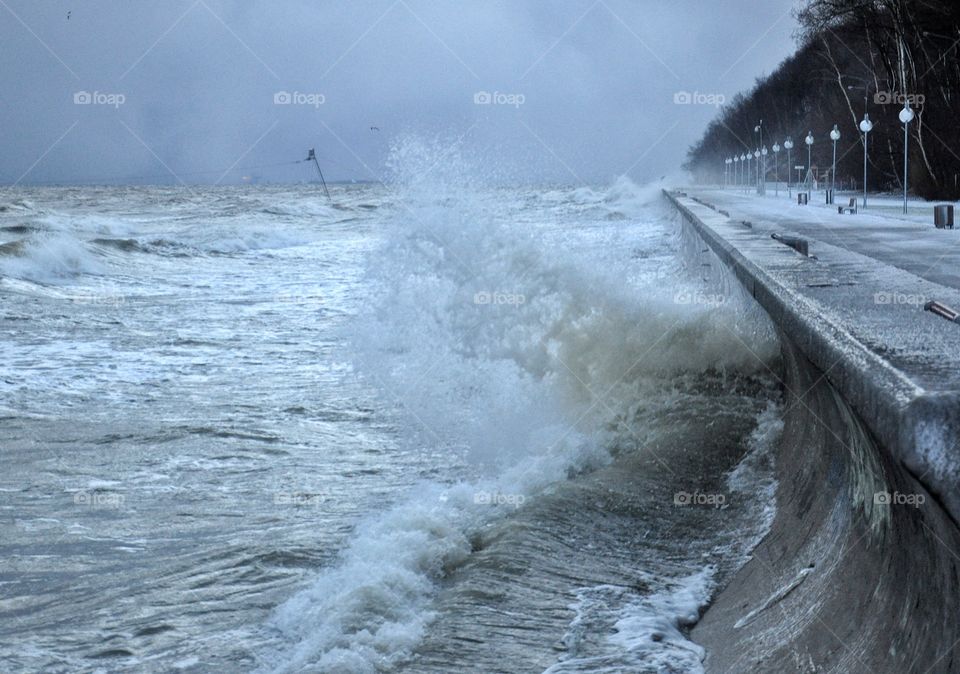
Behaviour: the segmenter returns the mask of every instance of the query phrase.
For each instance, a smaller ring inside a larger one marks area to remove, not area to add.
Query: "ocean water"
[[[330,203],[316,186],[250,187],[7,188],[0,190],[0,451],[0,669],[5,671],[202,672],[699,672],[703,651],[687,634],[714,592],[747,558],[773,516],[773,449],[781,426],[776,335],[760,310],[704,254],[651,187],[621,179],[591,188],[484,185],[480,168],[410,141],[394,152],[387,185],[332,186]]]

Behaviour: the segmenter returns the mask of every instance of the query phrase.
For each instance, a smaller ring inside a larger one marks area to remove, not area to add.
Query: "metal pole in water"
[[[321,169],[317,158],[314,149],[310,149],[308,156],[307,161],[312,160],[318,172],[323,187],[325,192],[326,197],[330,200],[331,198]]]

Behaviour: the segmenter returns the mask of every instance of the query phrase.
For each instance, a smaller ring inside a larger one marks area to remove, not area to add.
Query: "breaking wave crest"
[[[105,269],[102,261],[81,241],[67,232],[56,232],[43,234],[5,244],[0,252],[0,275],[12,277],[38,283],[55,283],[64,281],[82,274],[99,274]]]
[[[692,296],[697,287],[682,279],[674,253],[677,235],[658,202],[658,190],[621,179],[605,190],[554,190],[542,198],[558,208],[542,219],[517,218],[526,197],[515,192],[486,189],[476,177],[484,172],[447,145],[407,138],[396,146],[390,166],[397,195],[394,215],[369,263],[369,280],[378,299],[347,333],[356,368],[395,409],[406,449],[449,452],[451,465],[464,466],[459,483],[420,483],[405,498],[364,520],[339,560],[277,609],[266,626],[275,646],[262,654],[263,670],[289,672],[311,667],[324,672],[372,672],[389,670],[413,652],[432,620],[431,600],[438,582],[471,555],[471,535],[493,519],[511,511],[490,508],[477,495],[511,498],[516,506],[550,484],[609,462],[617,441],[615,420],[668,396],[678,378],[709,372],[755,373],[776,357],[777,345],[772,329],[757,331],[755,310],[735,297],[723,304],[678,301],[678,286]],[[638,274],[635,254],[604,244],[594,250],[576,235],[585,222],[583,207],[598,209],[590,221],[604,222],[604,212],[617,212],[632,220],[631,230],[646,256],[661,257],[660,274]],[[690,604],[700,602],[705,590],[691,590]]]

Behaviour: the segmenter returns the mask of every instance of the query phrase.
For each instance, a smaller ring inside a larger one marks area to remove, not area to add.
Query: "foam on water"
[[[318,223],[327,223],[342,215],[331,206],[316,199],[302,198],[303,204],[291,201],[284,206],[268,206],[257,200],[251,209],[237,208],[237,198],[230,198],[227,212],[196,198],[177,197],[176,203],[183,202],[192,209],[203,208],[209,212],[209,222],[196,226],[196,212],[191,212],[180,228],[169,229],[178,220],[166,211],[111,214],[61,212],[50,210],[38,211],[14,204],[8,205],[6,213],[24,211],[30,218],[5,230],[6,240],[0,239],[0,277],[39,284],[63,285],[75,282],[84,275],[104,275],[114,268],[126,268],[128,273],[137,274],[136,261],[122,256],[137,253],[150,253],[168,256],[191,257],[206,255],[237,255],[252,251],[274,251],[300,246],[314,241]],[[275,223],[263,224],[264,214],[276,215],[280,212],[288,214],[299,224],[278,228]],[[157,225],[163,227],[164,238],[156,238]]]
[[[369,264],[369,280],[378,299],[348,332],[357,371],[378,388],[402,421],[401,442],[411,449],[426,447],[449,452],[452,465],[462,461],[466,471],[461,483],[423,483],[405,498],[364,519],[336,565],[320,572],[312,583],[277,609],[267,625],[275,646],[261,654],[264,671],[374,672],[390,669],[414,651],[433,617],[430,606],[438,582],[471,554],[470,535],[492,519],[508,515],[514,508],[491,508],[480,495],[495,494],[518,506],[551,483],[609,461],[610,420],[642,403],[637,400],[678,373],[712,370],[755,371],[776,352],[776,339],[752,341],[732,308],[678,303],[674,284],[625,283],[629,270],[600,264],[582,250],[545,247],[541,222],[519,226],[512,215],[521,208],[475,182],[480,172],[446,146],[407,140],[395,149],[392,167],[400,193],[396,212]],[[710,573],[703,569],[673,588],[622,608],[617,623],[619,650],[632,651],[656,629],[681,651],[698,652],[677,630],[709,597]],[[658,188],[638,188],[621,178],[606,193],[578,190],[572,201],[642,219],[660,217],[652,204]],[[598,405],[594,397],[615,390],[614,403]]]
[[[311,200],[300,198],[272,203],[263,207],[262,212],[267,214],[293,217],[326,218],[334,218],[338,216],[337,209],[322,197]]]
[[[311,238],[301,233],[284,231],[273,228],[257,227],[250,227],[237,231],[234,227],[233,231],[211,232],[202,240],[190,241],[192,245],[196,246],[205,252],[219,254],[233,254],[246,251],[279,249],[298,246],[309,242]]]
[[[732,416],[744,422],[722,437],[738,452],[764,396],[743,381],[777,350],[733,300],[722,305],[677,299],[698,297],[676,260],[680,241],[654,186],[637,186],[624,178],[605,188],[491,187],[476,177],[490,172],[442,144],[407,141],[396,148],[390,189],[334,187],[335,214],[313,188],[33,190],[38,208],[3,211],[4,235],[26,241],[0,253],[5,328],[17,347],[2,383],[13,454],[8,497],[33,509],[4,530],[5,539],[57,572],[19,590],[32,609],[9,621],[0,651],[21,669],[102,667],[111,671],[247,670],[255,656],[262,670],[352,672],[402,670],[409,656],[444,673],[463,663],[481,669],[505,651],[530,652],[541,669],[562,655],[551,647],[566,630],[572,600],[583,631],[562,665],[598,657],[614,662],[652,656],[655,629],[662,649],[682,662],[697,650],[680,637],[713,581],[702,548],[714,545],[713,532],[652,530],[649,559],[632,558],[647,549],[646,514],[657,510],[637,472],[619,470],[658,442],[685,449],[690,425],[716,432]],[[117,512],[76,507],[81,492],[123,495],[129,508]],[[767,468],[759,453],[755,465],[736,474],[736,486],[748,494]],[[456,636],[465,624],[485,651],[463,658]],[[474,584],[489,581],[509,600],[470,597]],[[663,569],[657,556],[668,541],[685,563]],[[77,593],[66,605],[37,598],[60,590]],[[510,633],[475,617],[497,615]],[[56,569],[79,562],[83,568],[66,578]],[[59,526],[84,539],[64,543]],[[137,545],[145,550],[135,565],[126,560]],[[691,561],[683,554],[690,540],[699,546]],[[530,576],[510,575],[522,562]],[[666,426],[681,429],[664,441]]]
[[[60,283],[84,274],[95,274],[103,272],[104,266],[94,253],[89,250],[84,243],[68,232],[58,232],[40,234],[29,238],[23,242],[13,254],[0,256],[0,275],[40,283]]]
[[[656,589],[644,594],[622,586],[602,585],[582,588],[577,593],[577,602],[571,606],[576,615],[562,641],[567,651],[561,661],[546,670],[545,674],[588,672],[607,674],[626,671],[640,673],[683,672],[694,674],[703,672],[704,649],[690,640],[684,630],[699,621],[701,610],[708,604],[715,589],[716,567],[710,563],[683,576],[669,580],[644,573],[644,584]],[[757,425],[748,438],[748,453],[727,476],[725,481],[730,491],[746,501],[753,515],[746,519],[747,525],[739,530],[734,541],[717,547],[713,553],[737,560],[739,565],[746,562],[752,550],[768,532],[775,516],[775,493],[777,485],[773,468],[773,458],[783,427],[783,407],[771,401],[757,417]],[[608,634],[600,644],[584,643],[586,635]]]
[[[775,516],[775,495],[778,483],[774,475],[774,450],[780,438],[784,426],[782,405],[771,402],[757,419],[757,426],[748,440],[749,452],[733,471],[727,477],[727,484],[730,490],[737,493],[752,495],[760,516],[756,519],[752,542],[746,546],[745,550],[752,550],[770,528]]]
[[[599,674],[613,674],[626,671],[641,672],[683,671],[691,673],[702,672],[703,649],[687,639],[680,629],[698,621],[700,608],[708,602],[713,586],[714,567],[708,567],[674,582],[667,588],[646,596],[639,596],[620,586],[602,585],[583,589],[577,593],[577,602],[570,607],[577,613],[562,641],[569,652],[565,659],[545,670],[544,674],[558,674],[589,671]],[[587,634],[600,631],[612,632],[607,638],[603,653],[580,654],[580,641]]]

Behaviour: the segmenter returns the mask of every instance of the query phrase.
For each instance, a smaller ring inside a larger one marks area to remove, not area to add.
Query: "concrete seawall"
[[[747,225],[686,196],[665,193],[693,228],[813,364],[821,369],[886,448],[942,501],[955,520],[960,520],[960,326],[923,311],[921,298],[935,299],[960,308],[960,291],[933,283],[860,254],[810,239],[810,258],[771,238],[771,234],[792,235],[770,223],[752,222]],[[911,302],[878,302],[880,297],[918,299]]]
[[[960,529],[960,446],[960,326],[923,311],[922,302],[892,303],[877,300],[886,296],[936,299],[960,307],[960,294],[865,256],[807,239],[808,256],[781,242],[793,233],[778,230],[776,223],[743,222],[682,194],[664,193],[708,248],[769,314],[783,337],[787,422],[778,458],[777,518],[751,560],[720,593],[693,632],[693,639],[707,648],[706,669],[713,672],[960,672]]]

